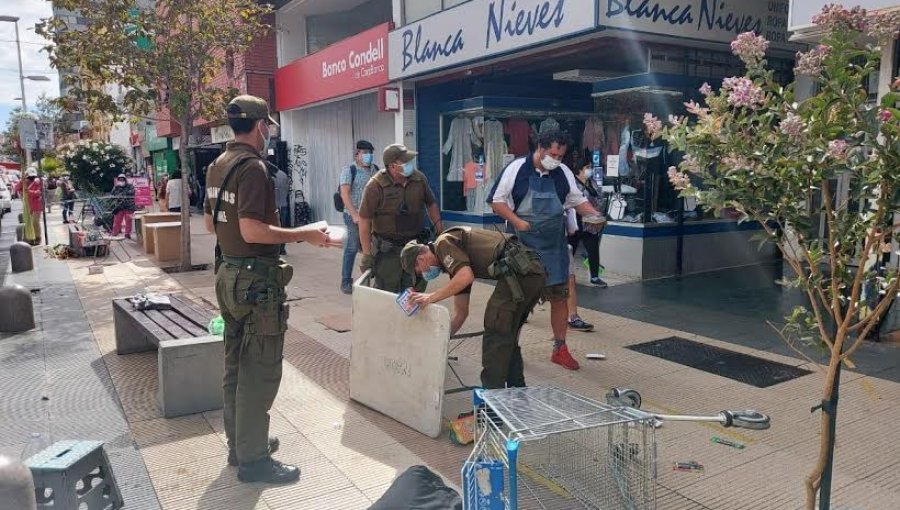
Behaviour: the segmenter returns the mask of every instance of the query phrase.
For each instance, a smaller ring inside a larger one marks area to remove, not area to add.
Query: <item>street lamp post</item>
[[[17,47],[18,62],[21,93],[21,100],[23,112],[27,111],[24,83],[25,77],[24,77],[22,61],[21,49],[18,26],[19,17],[13,16],[4,16],[0,16],[0,21],[5,22],[12,22],[15,26],[15,39]]]

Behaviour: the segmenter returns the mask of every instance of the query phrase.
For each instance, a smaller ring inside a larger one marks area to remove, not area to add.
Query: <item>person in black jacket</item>
[[[133,223],[133,216],[135,209],[135,201],[134,203],[135,190],[133,186],[129,184],[124,174],[119,174],[116,179],[114,188],[111,193],[113,197],[113,220],[112,235],[117,236],[124,230],[126,238],[130,239]]]

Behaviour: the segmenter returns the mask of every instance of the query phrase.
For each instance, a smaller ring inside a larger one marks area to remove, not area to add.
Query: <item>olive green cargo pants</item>
[[[403,271],[400,260],[401,247],[379,252],[375,256],[375,260],[373,270],[374,282],[372,287],[394,293],[400,293],[408,288],[413,287],[418,291],[424,291],[426,282],[422,279],[417,282],[413,276]]]
[[[265,277],[250,270],[223,263],[216,274],[216,293],[220,311],[225,323],[224,338],[225,349],[224,404],[224,425],[229,449],[235,449],[240,465],[268,458],[269,411],[278,391],[282,375],[282,358],[288,311],[285,301],[284,289],[272,283]]]
[[[515,303],[509,285],[505,279],[498,280],[495,289],[487,303],[484,319],[484,332],[482,350],[482,365],[481,380],[483,388],[492,389],[508,387],[525,387],[524,367],[519,340],[520,332],[529,314],[538,301],[545,284],[545,273],[539,273],[517,276],[524,296],[523,302]]]

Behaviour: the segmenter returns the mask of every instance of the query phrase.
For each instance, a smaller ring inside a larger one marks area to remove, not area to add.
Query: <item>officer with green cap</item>
[[[481,381],[484,388],[525,387],[524,368],[518,337],[527,317],[537,302],[545,284],[546,272],[536,252],[526,247],[513,236],[499,232],[467,227],[453,227],[440,234],[433,244],[408,243],[403,249],[400,257],[403,270],[413,276],[420,276],[427,281],[435,279],[444,271],[450,275],[449,283],[432,293],[412,293],[409,300],[423,307],[454,296],[453,315],[450,326],[451,336],[459,330],[467,318],[472,284],[476,278],[498,280],[485,309]]]
[[[362,201],[358,210],[360,243],[363,254],[361,265],[363,272],[371,268],[374,278],[373,287],[391,292],[398,293],[417,284],[409,274],[403,272],[400,265],[400,251],[406,243],[419,237],[424,230],[424,214],[426,210],[436,232],[443,231],[439,208],[425,175],[415,168],[414,160],[417,153],[400,144],[393,144],[386,147],[383,152],[384,169],[376,173],[369,181],[364,190]]]
[[[278,125],[269,114],[267,103],[259,97],[241,95],[232,100],[227,107],[227,119],[235,138],[208,169],[204,217],[207,230],[217,236],[215,293],[225,326],[224,424],[229,451],[228,464],[238,467],[237,478],[244,482],[288,483],[299,479],[300,469],[273,460],[271,455],[278,447],[277,439],[268,436],[270,410],[281,381],[284,335],[287,328],[288,310],[284,287],[292,278],[293,268],[279,259],[279,244],[304,241],[323,247],[341,245],[340,239],[330,236],[326,229],[303,227],[291,229],[280,227],[272,172],[265,158],[270,136],[269,127]]]

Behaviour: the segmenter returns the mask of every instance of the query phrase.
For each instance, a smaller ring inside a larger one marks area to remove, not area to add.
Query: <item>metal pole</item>
[[[50,246],[48,234],[47,219],[47,199],[46,184],[43,179],[42,166],[41,162],[42,156],[39,136],[36,140],[36,149],[38,173],[38,177],[41,183],[42,199],[42,211],[41,209],[43,223],[44,237],[44,241],[47,246]]]
[[[21,101],[23,112],[27,112],[27,106],[25,93],[23,68],[21,50],[18,26],[18,21],[14,21],[15,29],[18,60],[19,72],[20,85],[21,93]]]

